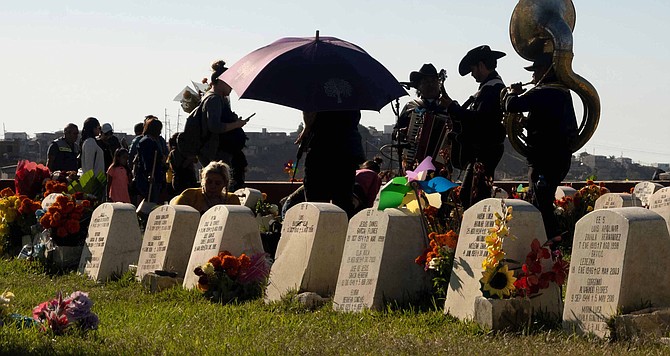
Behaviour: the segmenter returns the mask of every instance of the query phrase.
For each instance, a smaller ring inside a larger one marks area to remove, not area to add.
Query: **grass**
[[[21,260],[0,260],[0,292],[9,289],[15,294],[13,311],[29,316],[33,307],[55,295],[58,290],[68,293],[78,290],[87,291],[94,302],[93,310],[101,319],[99,329],[83,335],[75,332],[58,337],[32,329],[20,329],[10,326],[0,327],[0,354],[112,354],[116,355],[137,354],[143,355],[158,354],[364,354],[504,354],[519,355],[552,353],[581,355],[604,354],[668,354],[670,347],[651,343],[616,343],[568,335],[557,329],[537,326],[524,334],[500,334],[485,332],[472,323],[464,323],[444,315],[439,308],[410,308],[353,314],[333,312],[330,304],[313,311],[289,300],[267,305],[260,300],[236,305],[217,305],[204,300],[198,292],[175,288],[151,295],[128,277],[104,284],[97,284],[76,274],[48,275],[39,265]]]

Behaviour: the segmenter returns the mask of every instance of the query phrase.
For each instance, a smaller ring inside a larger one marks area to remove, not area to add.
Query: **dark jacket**
[[[530,90],[521,96],[509,95],[505,101],[506,110],[510,112],[529,112],[526,124],[527,136],[527,143],[530,151],[528,161],[532,163],[542,160],[548,160],[568,157],[572,155],[569,145],[570,141],[576,137],[578,130],[571,94],[567,88],[556,84],[544,84]]]
[[[502,144],[505,138],[505,130],[502,120],[503,115],[502,108],[500,104],[500,93],[506,86],[496,71],[494,71],[480,84],[478,92],[473,95],[462,105],[456,102],[452,102],[447,109],[447,111],[454,122],[460,126],[461,133],[459,135],[460,140],[464,145],[478,153],[487,151],[490,147]]]

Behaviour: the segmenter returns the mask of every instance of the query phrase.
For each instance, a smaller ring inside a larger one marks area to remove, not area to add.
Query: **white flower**
[[[438,269],[438,264],[440,259],[438,258],[433,258],[429,263],[428,267],[429,269],[433,269],[437,271]]]

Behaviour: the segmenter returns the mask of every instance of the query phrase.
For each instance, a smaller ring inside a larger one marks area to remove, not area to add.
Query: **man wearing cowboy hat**
[[[565,177],[570,169],[572,154],[569,143],[578,134],[577,123],[572,98],[569,90],[559,83],[552,66],[553,57],[551,53],[545,53],[535,59],[532,65],[524,68],[532,73],[533,82],[536,86],[524,94],[521,83],[517,83],[512,85],[504,100],[505,110],[509,112],[528,112],[528,116],[524,123],[527,133],[526,143],[528,147],[529,185],[533,194],[533,203],[540,211],[542,215],[546,234],[549,240],[561,234],[554,212],[553,202],[556,189]]]
[[[409,102],[403,107],[394,130],[394,138],[401,144],[408,144],[410,141],[418,139],[415,137],[408,137],[410,129],[411,120],[412,116],[422,115],[424,122],[421,135],[425,141],[426,148],[424,152],[417,152],[411,163],[407,158],[403,159],[405,165],[404,169],[413,169],[414,164],[424,159],[424,155],[434,154],[439,148],[437,147],[439,135],[444,126],[444,122],[446,119],[446,106],[440,99],[441,89],[440,75],[433,64],[427,63],[422,66],[419,70],[411,72],[409,77],[410,81],[409,86],[414,87],[419,98]],[[429,121],[427,119],[429,116],[433,118],[430,122],[430,127],[428,127]],[[416,147],[410,147],[410,149],[416,149]],[[419,142],[414,142],[415,145]]]
[[[504,149],[505,129],[502,123],[503,112],[500,106],[500,92],[504,89],[505,85],[496,70],[498,59],[504,57],[505,53],[493,50],[487,45],[482,45],[470,50],[463,58],[459,64],[459,75],[464,76],[470,73],[479,85],[479,90],[462,105],[451,99],[447,93],[443,94],[448,113],[460,132],[454,132],[452,136],[461,153],[460,157],[452,157],[452,160],[461,160],[460,165],[465,167],[465,174],[460,195],[462,204],[465,209],[486,198],[490,198],[495,169],[503,155]]]

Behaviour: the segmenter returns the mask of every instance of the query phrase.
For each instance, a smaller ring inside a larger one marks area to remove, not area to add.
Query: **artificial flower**
[[[484,290],[488,292],[491,296],[496,295],[499,299],[503,299],[505,297],[509,297],[515,289],[514,283],[517,279],[513,276],[514,272],[509,270],[507,265],[503,265],[502,267],[494,268],[489,268],[482,272],[483,277],[479,280],[484,285]]]

